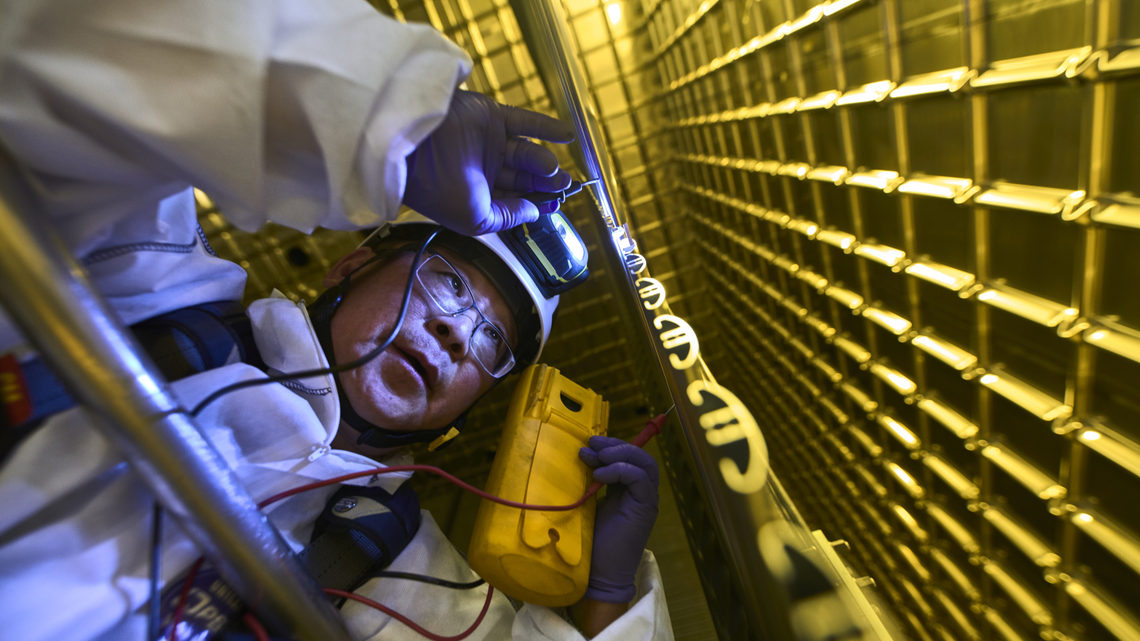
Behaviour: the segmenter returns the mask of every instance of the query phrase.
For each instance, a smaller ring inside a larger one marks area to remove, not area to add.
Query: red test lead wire
[[[176,607],[172,615],[172,620],[169,632],[167,637],[168,641],[177,641],[177,628],[181,620],[189,595],[194,579],[205,560],[205,557],[199,557],[192,566],[183,584]]]
[[[668,415],[675,407],[675,404],[667,410],[648,421],[642,431],[631,440],[630,443],[642,449],[655,435],[660,433],[663,425],[666,420]]]
[[[407,465],[374,468],[327,479],[289,489],[272,496],[258,503],[258,507],[263,508],[273,503],[303,492],[359,478],[406,471],[422,471],[440,476],[463,489],[490,501],[511,507],[540,511],[568,511],[580,507],[600,490],[602,483],[594,482],[580,499],[571,504],[558,506],[529,504],[509,500],[490,494],[463,481],[438,467],[420,464]],[[641,448],[659,432],[672,408],[648,421],[642,431],[629,442]]]
[[[271,641],[267,631],[258,618],[250,612],[246,612],[243,616],[243,621],[254,635],[256,641]]]
[[[275,502],[306,491],[355,479],[405,471],[419,471],[438,475],[465,490],[493,502],[516,508],[545,511],[567,511],[575,509],[585,503],[590,495],[585,495],[572,504],[558,506],[529,504],[508,500],[488,493],[465,482],[437,467],[419,464],[374,468],[327,479],[283,491],[260,502],[258,507],[265,507]]]
[[[421,635],[433,641],[460,641],[471,635],[483,621],[490,607],[494,591],[493,587],[487,584],[488,592],[482,608],[476,619],[465,631],[453,636],[443,636],[429,631],[403,615],[384,605],[360,595],[339,589],[327,588],[323,589],[326,594],[356,601],[389,615]]]

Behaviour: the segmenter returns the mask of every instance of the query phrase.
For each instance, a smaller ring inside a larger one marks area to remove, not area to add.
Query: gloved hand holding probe
[[[555,192],[569,187],[571,180],[569,173],[559,169],[557,158],[551,151],[527,139],[532,138],[561,143],[573,141],[573,130],[565,123],[539,113],[497,103],[484,95],[456,89],[445,119],[407,158],[407,183],[403,199],[404,204],[431,217],[444,226],[463,234],[475,235],[498,231],[537,220],[539,209],[521,195],[527,192]]]
[[[589,447],[581,448],[579,455],[582,461],[594,470],[594,480],[607,484],[606,495],[597,506],[590,574],[586,598],[611,603],[628,603],[635,595],[634,579],[658,511],[658,470],[656,460],[646,451],[635,445],[614,437],[594,436],[589,439]]]

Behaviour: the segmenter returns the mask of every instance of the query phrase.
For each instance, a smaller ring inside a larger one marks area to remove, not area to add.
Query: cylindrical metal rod
[[[41,223],[14,176],[13,160],[0,149],[0,281],[4,282],[0,303],[26,337],[88,411],[103,434],[116,445],[144,481],[250,607],[274,629],[308,641],[349,640],[344,623],[273,526],[266,519],[211,444],[207,442],[170,395],[164,380],[94,289],[81,268],[51,229]]]
[[[677,417],[694,457],[701,462],[697,467],[701,485],[720,534],[720,539],[737,580],[734,587],[752,638],[765,640],[791,638],[782,591],[765,568],[754,543],[758,529],[765,521],[780,517],[773,508],[772,485],[767,485],[753,497],[729,492],[717,476],[717,463],[707,445],[695,412],[686,396],[686,375],[675,371],[667,362],[667,355],[659,342],[650,341],[664,374],[664,381],[677,407]],[[587,179],[601,179],[597,202],[608,227],[619,227],[628,223],[623,201],[618,197],[617,180],[592,100],[578,62],[577,54],[555,2],[551,0],[512,0],[512,5],[533,58],[559,114],[574,126],[577,144],[571,147]],[[618,274],[619,287],[630,301],[636,300],[636,289],[632,276],[612,242],[602,242],[608,268]],[[645,335],[657,336],[645,314],[639,314]],[[705,370],[702,364],[692,370]]]
[[[617,227],[627,222],[619,200],[611,196],[617,192],[616,176],[609,154],[596,152],[604,146],[604,139],[594,103],[591,99],[571,42],[565,31],[564,21],[554,3],[543,0],[512,0],[511,4],[532,57],[548,89],[548,94],[560,116],[570,121],[576,132],[576,144],[570,146],[570,151],[585,174],[583,180],[598,180],[598,202],[605,216]]]

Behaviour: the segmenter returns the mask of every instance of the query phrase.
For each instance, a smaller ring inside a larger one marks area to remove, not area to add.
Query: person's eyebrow
[[[480,311],[487,317],[501,334],[508,340],[513,350],[518,341],[517,330],[512,333],[516,334],[513,339],[509,326],[498,315],[491,303],[491,298],[482,292],[479,292],[481,299],[479,306]],[[474,291],[476,290],[468,279],[468,286]]]

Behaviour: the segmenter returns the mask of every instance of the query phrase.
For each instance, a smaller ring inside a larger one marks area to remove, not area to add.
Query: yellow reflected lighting
[[[916,384],[908,378],[900,374],[894,373],[888,373],[887,376],[893,385],[898,389],[908,393],[915,391],[916,387]]]
[[[622,19],[622,6],[618,3],[614,2],[606,5],[605,10],[608,18],[611,24],[616,26]]]
[[[884,421],[887,428],[901,441],[905,444],[910,446],[914,446],[918,445],[917,437],[908,429],[899,423],[893,420]]]
[[[902,468],[896,464],[891,464],[890,470],[905,486],[913,486],[917,485],[915,479],[907,472]]]

